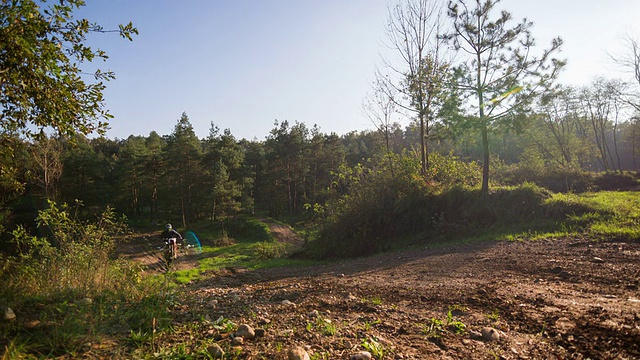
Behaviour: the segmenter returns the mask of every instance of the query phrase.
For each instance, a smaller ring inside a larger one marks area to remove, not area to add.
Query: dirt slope
[[[565,359],[640,359],[640,244],[612,242],[594,243],[584,239],[560,240],[514,243],[498,242],[434,249],[427,248],[307,268],[285,268],[256,271],[226,270],[213,275],[210,279],[190,285],[191,298],[181,310],[185,324],[194,312],[212,319],[222,316],[237,323],[265,329],[265,336],[244,343],[238,352],[243,359],[284,359],[287,348],[297,345],[305,347],[319,359],[348,359],[350,355],[363,349],[362,342],[376,339],[386,352],[385,359]],[[453,320],[466,324],[465,334],[457,334],[447,326],[447,314],[450,309]],[[478,337],[483,326],[496,329],[499,339],[489,342]],[[206,339],[219,332],[212,325],[207,332],[196,335]],[[229,338],[219,342],[228,351],[233,351]],[[333,324],[319,320],[314,311]],[[440,328],[432,319],[442,320]]]

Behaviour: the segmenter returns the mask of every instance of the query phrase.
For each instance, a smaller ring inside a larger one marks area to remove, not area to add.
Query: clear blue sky
[[[80,15],[111,29],[117,28],[117,24],[132,21],[140,33],[131,43],[114,35],[93,35],[90,43],[106,51],[111,58],[101,67],[113,70],[118,78],[107,85],[106,106],[115,117],[107,134],[108,138],[125,138],[131,135],[147,135],[154,130],[161,135],[170,134],[182,113],[186,112],[198,136],[202,139],[208,135],[211,121],[222,129],[229,128],[236,138],[264,140],[276,120],[301,121],[310,127],[317,123],[323,132],[343,134],[352,130],[372,129],[373,125],[362,113],[362,102],[370,88],[376,65],[380,64],[380,53],[387,51],[384,46],[387,8],[396,2],[389,0],[188,0],[183,1],[151,0],[88,0]],[[595,76],[623,77],[628,75],[616,71],[606,53],[621,53],[625,32],[640,36],[634,24],[640,23],[640,1],[636,0],[503,0],[499,6],[511,12],[516,20],[526,17],[535,23],[532,31],[540,46],[547,47],[552,37],[561,36],[565,42],[561,56],[569,62],[561,78],[561,82],[576,85],[588,84]]]

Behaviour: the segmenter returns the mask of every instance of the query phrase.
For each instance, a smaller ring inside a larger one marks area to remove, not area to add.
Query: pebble
[[[3,314],[2,314],[4,322],[5,321],[12,321],[16,319],[16,316],[14,312],[11,308],[7,307],[4,307],[2,308]]]
[[[495,329],[490,327],[485,327],[481,329],[481,334],[482,338],[486,341],[496,341],[500,340],[500,336],[499,332]]]
[[[604,260],[602,258],[598,257],[593,257],[592,261],[595,263],[604,263]]]
[[[295,346],[297,347],[291,348],[288,352],[288,360],[310,360],[310,356],[309,355],[305,349],[299,346]]]
[[[240,325],[235,333],[236,338],[237,337],[242,337],[251,340],[255,338],[255,330],[250,326],[246,324],[241,324],[243,325]]]
[[[225,353],[221,347],[217,344],[213,344],[207,348],[207,350],[211,356],[212,358],[216,359],[223,358],[225,354]]]
[[[361,351],[359,352],[351,355],[349,359],[352,360],[371,360],[372,358],[372,354],[366,351]]]
[[[295,307],[296,305],[292,302],[288,300],[284,300],[280,303],[283,305]]]

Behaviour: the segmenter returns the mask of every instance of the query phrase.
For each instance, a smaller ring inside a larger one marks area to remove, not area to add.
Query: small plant
[[[237,327],[237,325],[230,320],[221,316],[215,321],[212,324],[214,328],[225,333],[229,333],[235,331]]]
[[[445,326],[443,321],[439,319],[432,318],[428,325],[422,324],[417,325],[422,328],[422,332],[429,338],[439,338],[445,330]]]
[[[487,318],[492,321],[498,321],[500,316],[499,315],[499,310],[495,309],[491,314],[487,315]]]
[[[460,321],[453,318],[453,315],[451,310],[449,310],[447,314],[446,323],[448,329],[452,331],[456,334],[464,334],[466,330],[466,325]]]
[[[371,298],[371,302],[372,304],[377,306],[382,305],[382,300],[379,296],[375,296]]]
[[[337,333],[338,329],[336,325],[330,320],[319,317],[314,324],[307,322],[305,329],[310,332],[314,329],[316,329],[322,334],[326,336],[333,336]]]
[[[146,332],[142,330],[135,331],[131,330],[130,331],[130,332],[128,340],[131,344],[138,348],[140,348],[147,344],[151,343],[151,342],[153,338],[153,333]]]
[[[288,253],[287,248],[287,244],[270,241],[263,241],[265,242],[257,243],[254,249],[254,256],[259,260],[266,260],[277,259],[285,257]]]
[[[372,356],[379,360],[383,359],[384,357],[388,352],[388,350],[381,344],[376,340],[372,338],[371,339],[367,339],[363,340],[362,344],[361,344],[363,348],[372,354]]]
[[[369,321],[365,321],[364,324],[364,331],[368,331],[372,328],[371,327],[381,323],[381,320],[377,319],[371,322]]]

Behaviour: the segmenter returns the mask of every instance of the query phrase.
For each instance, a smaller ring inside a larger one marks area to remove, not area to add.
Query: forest
[[[294,336],[271,335],[274,342],[244,348],[223,335],[239,328],[229,318],[258,322],[259,305],[233,306],[216,321],[202,314],[197,321],[168,296],[194,296],[210,285],[224,302],[234,297],[198,277],[202,284],[185,291],[167,271],[162,277],[143,277],[147,268],[118,256],[119,245],[155,235],[169,222],[182,231],[201,229],[217,247],[217,236],[241,244],[254,221],[277,222],[294,228],[303,245],[292,254],[265,254],[269,242],[260,243],[262,256],[324,262],[372,256],[408,249],[411,260],[416,246],[502,240],[533,240],[563,239],[593,249],[592,240],[620,241],[619,250],[638,245],[637,210],[625,210],[637,201],[640,142],[640,60],[637,41],[630,36],[624,40],[630,53],[610,61],[630,74],[629,79],[595,78],[582,88],[561,84],[556,80],[569,59],[560,59],[561,39],[556,37],[547,48],[535,43],[533,23],[495,10],[499,1],[452,1],[403,0],[388,9],[387,42],[399,57],[383,60],[362,107],[373,129],[337,134],[300,120],[276,119],[265,139],[242,140],[211,122],[208,137],[197,137],[187,111],[177,115],[174,129],[157,129],[144,136],[111,139],[103,135],[111,118],[101,92],[116,75],[98,70],[88,78],[81,67],[107,55],[88,45],[87,34],[113,32],[134,41],[138,30],[130,23],[112,31],[73,15],[84,2],[71,0],[56,4],[27,0],[0,3],[0,165],[0,308],[5,312],[0,346],[5,358],[106,355],[93,345],[101,333],[120,345],[108,347],[110,356],[129,358],[222,358],[212,344],[220,342],[230,358],[281,358],[276,344],[290,344]],[[328,332],[331,322],[318,320],[295,325],[295,315],[284,316],[287,326],[334,337],[336,332],[355,339],[355,345],[328,345],[315,350],[313,359],[332,358],[358,347],[379,360],[417,347],[384,344],[378,337],[416,332],[430,340],[415,358],[456,347],[442,345],[458,336],[476,336],[464,326],[476,321],[465,317],[475,305],[486,323],[489,311],[503,311],[490,323],[504,333],[517,330],[506,325],[520,320],[519,331],[528,332],[540,347],[520,349],[535,356],[578,354],[598,357],[604,353],[582,336],[571,351],[566,333],[550,337],[546,319],[540,332],[536,321],[516,318],[511,300],[493,306],[452,289],[451,299],[443,300],[429,292],[411,295],[449,309],[444,321],[433,317],[417,331],[369,318],[356,335],[341,327]],[[395,292],[354,286],[351,291],[363,291],[359,305],[348,310],[367,315],[399,312]],[[478,358],[510,348],[517,340],[498,346],[468,343],[460,358]],[[207,340],[180,343],[171,334],[192,331],[174,323],[179,316]],[[8,322],[7,305],[26,317],[41,317],[33,327]],[[609,333],[620,355],[638,356],[638,346]],[[560,255],[554,276],[573,276],[571,260]],[[636,318],[628,320],[627,336],[638,339]],[[327,308],[342,309],[332,300],[322,301]],[[260,282],[247,277],[249,293]],[[297,284],[315,292],[305,277]],[[637,289],[638,283],[629,280],[624,291]],[[609,210],[601,210],[593,201],[606,202]],[[508,296],[496,291],[494,300],[502,301]],[[269,275],[284,283],[289,276]],[[380,332],[375,336],[367,333],[372,326]],[[573,249],[560,240],[558,248]],[[33,333],[47,340],[33,340]]]

